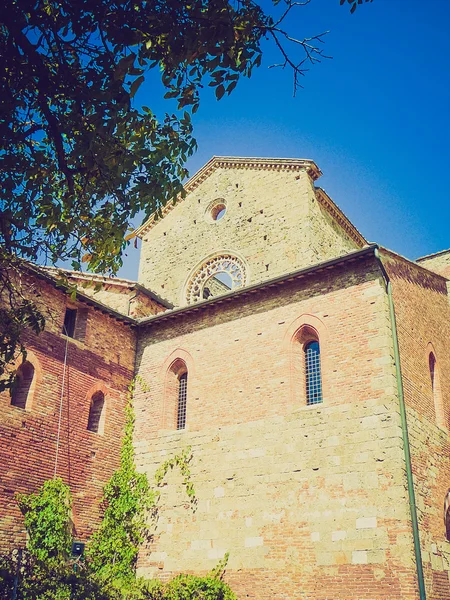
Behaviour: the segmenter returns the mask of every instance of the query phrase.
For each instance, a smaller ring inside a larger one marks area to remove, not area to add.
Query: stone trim
[[[429,260],[436,257],[446,255],[444,254],[450,253],[450,249],[445,249],[440,251],[427,255],[417,258],[415,262],[420,262]]]
[[[317,200],[336,221],[352,240],[361,248],[367,244],[367,242],[360,232],[356,228],[328,195],[323,188],[317,187],[315,188]]]
[[[183,288],[181,300],[182,307],[186,302],[191,305],[204,299],[201,295],[205,282],[209,276],[219,271],[218,267],[222,261],[227,261],[235,266],[239,271],[241,285],[236,287],[231,290],[233,292],[249,284],[249,268],[246,259],[233,251],[224,250],[209,255],[199,262],[194,269],[192,269]]]
[[[42,380],[43,374],[41,365],[39,360],[32,350],[26,349],[26,357],[19,362],[21,363],[16,363],[16,372],[20,367],[21,365],[27,362],[33,366],[34,372],[32,381],[27,394],[26,404],[23,410],[28,412],[32,411],[36,407],[34,406],[35,400],[36,392]]]
[[[311,178],[315,181],[323,174],[314,161],[307,159],[286,159],[264,158],[224,157],[214,156],[195,174],[190,178],[184,186],[185,191],[188,193],[193,191],[214,172],[217,168],[240,169],[268,170],[277,171],[306,171]],[[141,238],[160,220],[155,213],[141,226],[135,230],[134,236]],[[172,201],[166,204],[161,210],[162,218],[172,210],[183,198],[179,196]]]
[[[331,269],[335,267],[374,255],[374,250],[379,247],[375,244],[371,244],[363,248],[330,260],[323,262],[271,279],[243,287],[222,295],[206,300],[202,300],[194,304],[179,307],[148,317],[143,318],[135,321],[138,327],[149,325],[156,321],[159,321],[176,318],[181,315],[182,319],[186,314],[198,311],[211,306],[233,301],[238,298],[252,294],[257,293],[259,290],[277,286]]]

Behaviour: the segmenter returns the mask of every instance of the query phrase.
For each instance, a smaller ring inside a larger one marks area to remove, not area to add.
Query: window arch
[[[324,398],[328,398],[327,375],[329,371],[329,360],[327,350],[328,331],[326,326],[320,318],[312,314],[305,313],[295,319],[288,327],[284,336],[283,346],[289,357],[288,363],[289,367],[290,393],[292,403],[297,406],[309,406],[322,403]]]
[[[105,411],[105,396],[103,391],[99,390],[92,395],[91,400],[87,428],[89,431],[103,435],[104,431]]]
[[[203,260],[191,273],[187,280],[183,295],[182,302],[190,304],[225,294],[238,289],[248,284],[249,280],[248,268],[244,259],[233,253],[223,251],[223,253],[211,255]]]
[[[318,339],[313,339],[304,344],[303,348],[304,354],[304,364],[306,388],[306,404],[309,405],[321,403],[323,401],[322,388],[322,382],[320,358],[320,345]]]
[[[431,383],[431,387],[436,417],[436,422],[439,427],[446,428],[446,423],[440,381],[439,366],[437,362],[435,352],[431,350],[428,356],[428,363]]]
[[[186,428],[187,418],[188,394],[188,381],[190,370],[189,372],[187,364],[182,358],[178,357],[171,362],[166,372],[165,385],[164,411],[162,425],[165,428],[181,430]]]
[[[11,390],[11,405],[23,409],[29,408],[31,401],[32,391],[35,374],[35,369],[33,365],[30,361],[26,360],[21,364],[17,370],[14,384]]]
[[[187,428],[190,418],[190,399],[192,399],[195,380],[195,364],[193,358],[189,352],[182,348],[176,348],[166,358],[161,366],[160,373],[160,380],[163,386],[163,395],[160,415],[158,420],[160,429],[176,429],[180,431]]]
[[[450,489],[448,489],[444,501],[444,515],[443,513],[444,518],[445,534],[446,539],[450,542]]]

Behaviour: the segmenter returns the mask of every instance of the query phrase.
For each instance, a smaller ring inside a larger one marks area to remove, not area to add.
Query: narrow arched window
[[[304,349],[305,368],[306,390],[306,395],[307,405],[317,404],[322,402],[322,385],[320,359],[320,346],[318,340],[313,340],[305,344]]]
[[[87,429],[95,433],[103,434],[104,430],[104,415],[105,399],[104,395],[102,391],[98,391],[92,396],[89,415]]]
[[[445,534],[446,539],[450,542],[450,490],[449,488],[444,499],[444,515],[443,513],[444,518]]]
[[[16,376],[14,384],[11,390],[11,405],[23,409],[27,408],[27,403],[29,399],[35,371],[34,366],[28,361],[26,361],[21,364],[16,373]]]
[[[446,426],[445,417],[440,384],[439,371],[437,363],[436,358],[433,352],[430,352],[429,357],[429,367],[431,383],[432,392],[435,409],[436,417],[436,422],[440,427],[445,428]]]
[[[187,385],[188,375],[186,371],[182,374],[178,376],[178,397],[177,420],[177,429],[184,429],[186,425],[186,419],[187,397]]]

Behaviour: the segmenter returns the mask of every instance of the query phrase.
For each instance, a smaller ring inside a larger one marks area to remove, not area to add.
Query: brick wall
[[[450,440],[449,435],[450,413],[450,306],[445,279],[396,255],[386,252],[382,255],[391,279],[397,320],[401,362],[412,455],[412,462],[417,499],[421,541],[427,589],[427,599],[432,600],[447,600],[450,596],[450,542],[446,541],[443,514],[444,497],[450,485]],[[429,354],[431,347],[435,353],[439,370],[444,422],[439,425],[434,402],[429,365]]]
[[[231,553],[226,575],[239,597],[331,599],[416,598],[416,581],[409,510],[405,488],[404,463],[386,295],[378,270],[366,260],[349,269],[339,268],[302,280],[284,284],[282,288],[265,289],[251,296],[170,319],[158,319],[140,334],[136,370],[150,384],[150,392],[136,395],[137,424],[136,441],[138,466],[151,475],[163,460],[191,445],[193,456],[191,468],[199,505],[192,512],[176,473],[170,474],[160,502],[160,512],[153,543],[141,552],[140,573],[164,578],[176,571],[207,572],[227,551]],[[293,357],[298,356],[291,342],[302,322],[320,333],[324,404],[305,407],[305,389],[298,385]],[[167,373],[176,360],[183,360],[189,372],[188,387],[187,430],[177,431],[166,415],[171,402]]]
[[[450,250],[447,250],[428,257],[424,257],[417,260],[418,264],[430,270],[442,275],[447,278],[450,278]]]
[[[68,271],[66,274],[69,282],[77,287],[79,291],[88,296],[122,314],[138,318],[160,313],[167,309],[155,298],[145,291],[137,288],[133,282],[116,278],[110,278]]]
[[[189,275],[211,254],[228,251],[241,257],[248,265],[249,283],[256,283],[348,252],[358,247],[332,216],[317,201],[313,182],[305,170],[283,170],[255,168],[218,168],[170,212],[143,236],[139,275],[139,281],[177,306],[187,303],[183,291]],[[219,221],[213,221],[208,208],[214,200],[221,198],[228,205],[225,215]]]
[[[11,546],[23,545],[25,540],[22,517],[14,499],[15,492],[33,492],[54,473],[55,457],[65,350],[67,345],[67,367],[63,397],[58,466],[57,473],[70,485],[74,499],[74,514],[77,538],[84,540],[98,524],[99,509],[102,487],[117,466],[124,422],[123,410],[127,386],[132,376],[134,363],[135,333],[130,327],[81,303],[69,305],[85,311],[84,341],[69,339],[61,334],[67,298],[47,282],[29,280],[24,286],[30,293],[37,289],[40,295],[38,301],[47,319],[45,331],[37,337],[28,333],[26,340],[30,360],[35,367],[35,386],[31,405],[24,410],[11,405],[9,392],[0,396],[2,418],[0,424],[0,544],[3,550]],[[90,402],[90,391],[103,390],[106,400],[104,434],[100,435],[87,430]]]

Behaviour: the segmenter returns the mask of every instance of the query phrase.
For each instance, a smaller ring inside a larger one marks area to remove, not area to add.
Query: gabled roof
[[[220,157],[214,155],[194,176],[192,176],[183,187],[187,193],[192,192],[218,168],[237,169],[250,169],[263,170],[286,171],[297,171],[306,170],[310,177],[315,181],[323,174],[314,161],[307,159],[273,158]],[[134,232],[136,236],[142,238],[159,220],[154,212],[147,221]],[[162,212],[163,217],[167,214],[183,199],[179,197],[168,203],[163,207]]]
[[[49,269],[34,264],[28,261],[22,260],[22,267],[40,279],[49,283],[56,289],[66,294],[70,293],[67,283],[62,280],[61,275],[59,278],[57,274]],[[76,299],[84,303],[105,314],[107,314],[118,321],[131,325],[137,324],[134,318],[124,315],[108,306],[77,290],[76,291]]]
[[[62,275],[72,280],[89,283],[98,284],[105,287],[110,287],[127,290],[136,290],[142,293],[151,299],[162,305],[165,308],[173,308],[172,304],[154,292],[137,282],[123,278],[113,277],[109,277],[104,275],[65,269],[54,267],[41,267],[54,276]]]
[[[416,262],[427,261],[448,254],[450,254],[450,249],[445,249],[435,253],[423,256],[416,259]]]
[[[347,234],[360,248],[367,244],[367,241],[359,231],[344,214],[323,188],[315,187],[317,200],[336,221]]]

